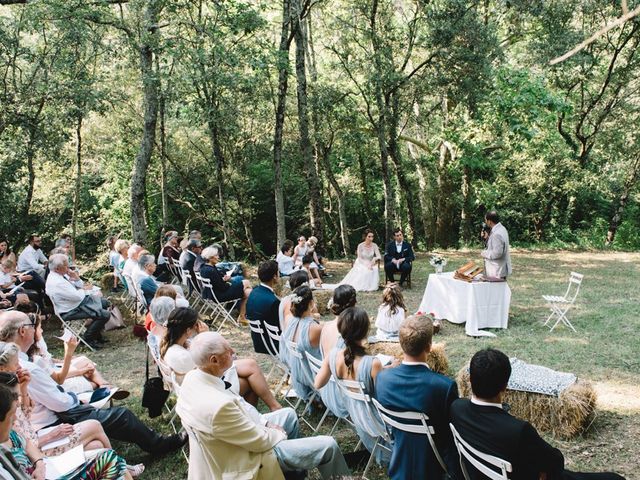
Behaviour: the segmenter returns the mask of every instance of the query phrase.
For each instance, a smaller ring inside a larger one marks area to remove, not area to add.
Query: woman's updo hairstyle
[[[347,308],[355,306],[357,302],[356,295],[356,290],[350,285],[344,284],[338,286],[334,291],[330,307],[331,312],[335,315],[338,315]]]
[[[294,290],[300,286],[304,284],[308,285],[309,275],[306,270],[297,270],[292,273],[289,279],[289,283],[291,290]]]
[[[166,351],[180,339],[186,331],[196,326],[199,319],[197,310],[187,307],[182,307],[176,308],[169,315],[166,326],[167,331],[161,342],[160,349],[161,357],[164,357]]]
[[[342,337],[345,343],[344,356],[344,360],[349,373],[353,374],[353,365],[356,357],[366,355],[366,350],[361,344],[363,339],[367,338],[370,326],[370,321],[368,315],[365,310],[359,307],[349,307],[340,314],[337,324],[338,330]]]
[[[301,318],[303,314],[307,311],[310,305],[314,301],[312,291],[307,285],[302,285],[294,290],[293,295],[291,299],[291,311],[295,317]]]

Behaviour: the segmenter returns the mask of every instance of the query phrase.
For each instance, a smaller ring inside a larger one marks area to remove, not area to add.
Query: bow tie
[[[223,380],[225,386],[225,390],[227,390],[231,388],[232,384],[229,382]]]

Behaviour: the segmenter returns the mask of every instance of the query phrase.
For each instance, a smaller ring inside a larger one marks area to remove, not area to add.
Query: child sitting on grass
[[[397,341],[399,328],[400,324],[404,321],[406,308],[400,287],[395,283],[389,283],[383,291],[382,303],[379,307],[375,324],[377,328],[376,336],[378,340],[392,339]]]

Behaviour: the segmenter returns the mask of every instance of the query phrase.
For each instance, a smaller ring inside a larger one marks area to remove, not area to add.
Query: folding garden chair
[[[297,411],[298,407],[303,403],[304,407],[302,411],[298,416],[299,419],[304,421],[313,431],[314,427],[305,417],[306,413],[311,410],[313,402],[317,396],[317,391],[314,390],[310,397],[305,400],[302,397],[298,396],[298,400],[293,405],[288,401],[287,395],[291,389],[291,386],[285,395],[285,401],[290,404],[293,409]],[[301,362],[306,362],[307,360],[300,351],[296,342],[285,340],[288,349],[292,356]]]
[[[216,330],[219,331],[227,320],[237,327],[241,325],[232,317],[231,313],[241,299],[234,299],[226,301],[220,301],[215,294],[209,279],[202,278],[203,290],[209,292],[211,296],[211,301],[216,310],[212,320],[212,326],[218,317],[222,316],[222,321]]]
[[[281,370],[282,375],[275,390],[275,394],[279,393],[283,385],[286,381],[290,374],[289,367],[280,359],[279,352],[279,343],[281,339],[279,328],[277,326],[264,322],[263,326],[267,336],[265,344],[276,370]]]
[[[555,317],[557,317],[555,322],[549,331],[553,331],[560,322],[571,328],[575,333],[576,330],[568,319],[566,314],[575,303],[576,298],[579,292],[584,275],[572,271],[570,274],[568,286],[564,296],[542,295],[543,299],[547,302],[547,306],[551,309],[551,313],[544,324],[545,326]]]
[[[466,480],[472,480],[466,467],[464,459],[466,460],[482,474],[492,480],[509,480],[508,473],[512,472],[512,466],[509,462],[494,456],[479,451],[471,446],[462,438],[451,422],[449,425],[453,434],[454,442],[459,453],[461,469]]]
[[[92,351],[95,351],[93,347],[92,347],[84,340],[83,335],[85,331],[85,324],[89,318],[83,318],[70,320],[66,320],[62,317],[57,308],[54,295],[51,299],[51,302],[53,306],[55,316],[59,318],[62,324],[63,328],[65,328],[72,332],[74,336],[88,348]]]
[[[429,420],[428,416],[422,412],[402,411],[396,411],[388,409],[380,404],[375,398],[372,398],[373,403],[385,424],[391,433],[393,428],[409,433],[425,435],[438,461],[445,473],[447,473],[447,468],[437,448],[433,438],[435,431]]]

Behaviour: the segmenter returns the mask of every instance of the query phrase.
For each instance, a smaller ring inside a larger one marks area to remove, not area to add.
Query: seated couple
[[[181,384],[186,374],[195,369],[196,365],[190,353],[191,338],[198,334],[209,330],[205,324],[198,320],[198,313],[190,308],[176,308],[174,300],[168,297],[162,297],[153,300],[151,308],[156,324],[165,332],[159,345],[159,356],[175,375],[177,382]],[[273,411],[282,408],[273,395],[259,366],[255,360],[250,358],[239,359],[235,358],[230,369],[224,373],[224,380],[231,384],[230,388],[236,395],[241,396],[252,405],[257,405],[258,399],[262,399],[269,409]]]
[[[8,451],[15,461],[16,470],[25,476],[17,475],[9,478],[27,478],[44,479],[45,465],[42,458],[60,455],[69,450],[82,445],[86,450],[107,449],[98,453],[96,457],[87,457],[87,461],[63,478],[70,479],[92,478],[99,479],[129,479],[142,473],[144,465],[130,466],[111,449],[111,444],[99,422],[95,420],[88,420],[71,425],[61,424],[44,434],[38,435],[31,421],[31,400],[27,389],[32,377],[29,372],[19,367],[19,347],[13,343],[0,342],[0,388],[8,389],[19,402],[14,411],[14,420],[10,422],[8,436],[0,438],[3,448]],[[65,438],[69,441],[62,445],[50,447],[51,443]]]
[[[284,479],[284,472],[299,472],[317,467],[323,479],[337,478],[350,473],[343,456],[335,440],[328,436],[316,436],[308,438],[299,438],[299,427],[296,413],[293,409],[285,408],[263,415],[245,405],[222,378],[233,362],[233,350],[229,344],[219,333],[205,332],[196,336],[191,345],[190,352],[197,369],[191,371],[185,376],[177,404],[177,412],[189,435],[190,454],[188,479],[193,480],[204,478],[249,478],[261,480]]]
[[[96,409],[89,405],[82,404],[75,393],[67,391],[53,379],[51,374],[29,359],[27,353],[35,343],[35,323],[24,313],[13,311],[0,313],[0,341],[15,343],[19,348],[19,366],[29,372],[31,380],[28,386],[28,393],[33,405],[30,416],[30,421],[35,431],[64,422],[72,425],[87,420],[97,420],[109,438],[137,444],[143,450],[157,455],[178,449],[187,441],[185,433],[168,436],[163,436],[146,426],[129,409],[118,407]]]

